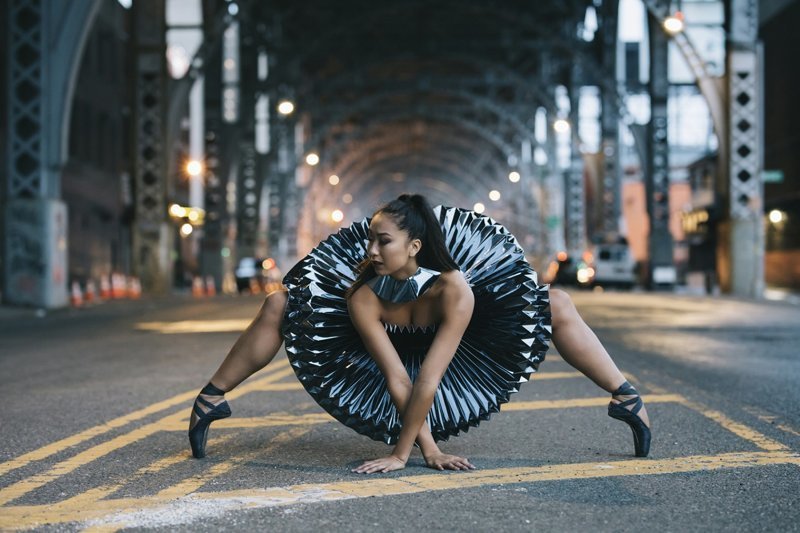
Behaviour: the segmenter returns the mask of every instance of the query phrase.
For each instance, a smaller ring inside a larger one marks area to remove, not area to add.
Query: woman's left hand
[[[357,468],[353,469],[352,472],[357,473],[369,474],[372,473],[384,473],[402,469],[405,468],[406,462],[395,456],[389,456],[365,462]]]
[[[425,457],[425,462],[428,467],[442,471],[443,470],[470,470],[475,469],[475,466],[471,464],[467,458],[451,455],[440,452],[429,457]]]

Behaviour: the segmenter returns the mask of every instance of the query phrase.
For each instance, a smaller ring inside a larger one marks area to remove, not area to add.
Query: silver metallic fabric
[[[394,303],[403,303],[415,300],[428,288],[433,285],[440,275],[440,272],[420,266],[414,275],[404,280],[397,280],[387,275],[374,277],[366,283],[380,299]]]
[[[438,389],[427,422],[435,439],[441,441],[477,425],[501,408],[544,360],[551,334],[548,287],[540,285],[515,238],[501,225],[488,217],[463,209],[437,206],[434,210],[443,229],[446,245],[473,290],[475,303],[472,319]],[[396,441],[402,425],[399,414],[392,403],[383,377],[350,321],[344,293],[357,277],[357,267],[366,255],[369,220],[363,219],[327,238],[293,268],[283,280],[289,291],[283,329],[287,354],[300,381],[316,402],[339,421],[363,435],[392,444]],[[401,325],[386,325],[387,332],[413,382],[436,332],[435,326],[428,329]]]

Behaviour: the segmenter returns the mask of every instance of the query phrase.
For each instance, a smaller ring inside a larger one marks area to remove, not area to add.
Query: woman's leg
[[[264,367],[274,358],[282,343],[281,327],[288,294],[284,289],[271,293],[267,296],[258,314],[236,342],[207,385],[202,389],[194,403],[189,428],[189,437],[194,457],[202,458],[205,454],[205,443],[209,424],[214,420],[230,416],[230,410],[224,397],[224,393],[230,391],[252,374]]]
[[[582,319],[568,294],[560,289],[550,289],[550,298],[554,344],[563,359],[609,393],[615,392],[626,380],[595,334]],[[637,414],[648,427],[649,421],[646,410],[643,406]],[[619,403],[632,398],[632,395],[618,395],[612,397],[612,402]]]
[[[225,392],[230,391],[252,374],[263,368],[274,358],[282,343],[281,327],[287,300],[287,290],[279,290],[271,293],[267,296],[258,314],[236,342],[220,366],[211,379],[211,383]]]

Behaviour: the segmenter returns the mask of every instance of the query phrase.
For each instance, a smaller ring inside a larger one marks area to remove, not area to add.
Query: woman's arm
[[[397,444],[390,456],[365,463],[354,471],[362,473],[383,472],[403,468],[410,454],[414,441],[418,441],[429,466],[440,469],[467,469],[473,467],[466,459],[441,454],[425,424],[425,420],[442,377],[454,355],[472,315],[474,300],[471,290],[459,271],[443,276],[442,303],[443,317],[435,338],[427,354],[413,387],[404,368],[379,319],[380,305],[375,294],[357,292],[351,299],[351,318],[362,339],[386,378],[390,394],[402,417],[403,425]]]

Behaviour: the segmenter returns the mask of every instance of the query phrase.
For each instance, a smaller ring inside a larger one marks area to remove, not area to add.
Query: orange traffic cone
[[[205,277],[205,282],[206,296],[212,297],[216,295],[216,287],[214,278],[210,275]]]
[[[139,299],[141,296],[141,284],[138,278],[133,276],[128,279],[128,297],[132,299]]]
[[[124,275],[114,273],[116,274],[112,274],[112,279],[111,283],[112,291],[112,295],[114,299],[121,299],[127,297],[127,292],[126,281]]]
[[[102,275],[100,278],[100,298],[104,300],[110,299],[112,296],[111,287],[108,275]]]
[[[73,307],[79,307],[83,305],[83,296],[81,290],[80,283],[77,281],[73,281],[71,285],[71,296],[70,300]]]
[[[203,283],[203,279],[199,276],[194,276],[192,284],[192,295],[195,297],[201,297],[205,296],[205,292]]]
[[[85,301],[88,303],[95,301],[97,299],[97,295],[96,286],[94,281],[90,279],[86,284]]]

